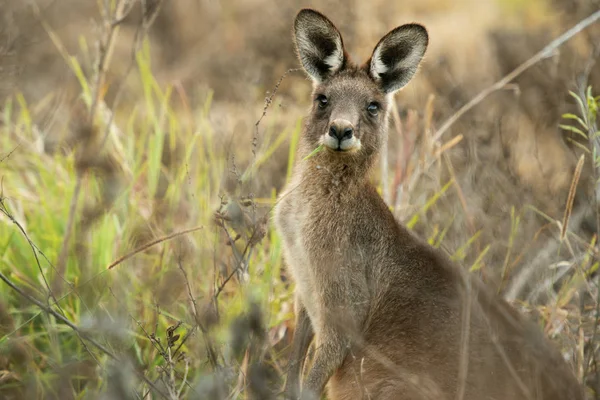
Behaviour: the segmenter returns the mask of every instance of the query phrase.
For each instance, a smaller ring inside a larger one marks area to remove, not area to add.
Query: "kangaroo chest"
[[[320,309],[326,300],[326,294],[333,281],[337,284],[353,279],[358,276],[364,277],[370,264],[363,245],[353,242],[353,230],[356,229],[355,215],[341,214],[340,209],[351,210],[347,204],[332,204],[325,198],[317,202],[309,198],[290,195],[283,198],[276,210],[275,222],[283,240],[284,253],[288,267],[296,284],[296,289],[309,315],[313,321],[320,319]],[[352,281],[346,283],[352,286]]]

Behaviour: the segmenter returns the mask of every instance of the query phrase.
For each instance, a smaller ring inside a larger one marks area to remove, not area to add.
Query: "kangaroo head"
[[[384,36],[374,48],[371,58],[361,66],[353,64],[345,50],[341,34],[331,21],[319,12],[309,9],[303,9],[297,14],[294,25],[295,44],[300,63],[314,82],[313,103],[303,140],[313,149],[322,144],[328,151],[319,157],[326,157],[332,161],[351,158],[360,163],[372,159],[377,153],[386,135],[388,122],[388,111],[392,94],[406,85],[414,75],[428,45],[428,33],[422,25],[408,24],[397,27]]]

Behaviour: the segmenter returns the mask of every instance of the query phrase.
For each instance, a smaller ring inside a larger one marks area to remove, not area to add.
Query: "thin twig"
[[[232,156],[233,170],[231,171],[235,174],[239,181],[245,181],[253,178],[256,168],[258,139],[259,135],[259,127],[262,121],[267,114],[267,112],[273,102],[274,98],[278,91],[280,86],[286,77],[291,73],[302,70],[299,68],[292,68],[287,70],[282,74],[271,92],[266,92],[269,94],[265,99],[263,109],[261,115],[254,125],[254,132],[251,145],[253,157],[251,164],[240,177],[235,166],[235,160]]]
[[[271,92],[268,97],[266,97],[262,113],[260,117],[255,124],[256,135],[258,135],[258,129],[261,122],[266,115],[269,107],[272,103],[275,96],[281,84],[286,77],[291,73],[296,72],[301,70],[301,68],[293,68],[289,69],[282,74]]]
[[[576,166],[570,188],[567,201],[562,224],[560,238],[561,241],[564,241],[568,228],[569,221],[572,211],[577,187],[580,177],[584,163],[585,158],[585,154],[582,154]]]
[[[389,132],[383,139],[382,146],[380,152],[380,181],[382,188],[382,196],[385,202],[388,206],[392,205],[391,200],[389,182],[388,160],[389,158]],[[394,110],[396,106],[395,97],[392,97],[390,106],[390,110]]]
[[[179,236],[194,232],[203,229],[203,226],[198,226],[196,227],[177,232],[171,234],[154,240],[139,247],[114,261],[106,267],[107,269],[111,269],[128,259],[135,255],[148,249],[153,246],[162,242],[170,240]]]
[[[550,57],[556,49],[565,43],[578,33],[590,26],[600,18],[600,9],[584,19],[560,36],[551,42],[532,57],[523,63],[507,75],[492,85],[485,89],[463,106],[454,114],[443,123],[434,136],[434,142],[440,139],[443,134],[463,115],[485,99],[489,95],[494,92],[501,89],[525,71],[544,59]]]
[[[0,159],[0,163],[4,162],[6,160],[11,157],[11,156],[22,144],[23,143],[19,143],[11,150],[5,155],[1,158]]]
[[[208,330],[202,323],[195,298],[194,298],[187,274],[180,260],[178,260],[178,265],[184,277],[188,292],[188,296],[193,306],[194,315],[196,324],[200,329],[203,334],[205,345],[209,360],[213,368],[216,369],[219,367],[216,350],[215,350],[213,345],[210,341],[208,337]],[[175,349],[174,354],[175,356],[182,345],[180,345]]]
[[[47,301],[49,305],[49,300],[51,297],[58,306],[57,300],[54,296],[50,288],[49,282],[47,280],[40,262],[37,251],[37,247],[30,238],[25,229],[14,217],[8,210],[8,209],[4,203],[3,198],[0,197],[0,212],[6,216],[19,230],[23,236],[27,241],[32,250],[37,266],[43,281],[48,291],[47,296]]]
[[[256,227],[254,227],[253,232],[251,236],[248,240],[245,247],[238,260],[237,265],[226,278],[217,289],[213,297],[216,300],[227,284],[236,273],[243,267],[245,263],[246,253],[250,250],[252,241],[257,231]],[[235,243],[233,239],[225,227],[223,227],[227,235],[229,240],[230,246],[234,249]]]
[[[76,184],[71,198],[65,232],[58,258],[55,265],[56,273],[59,278],[64,275],[66,268],[67,254],[68,254],[70,238],[72,233],[75,220],[77,204],[81,190],[82,182],[82,176],[78,173],[76,177]],[[54,291],[59,292],[62,285],[54,284]],[[54,281],[58,283],[58,280]]]

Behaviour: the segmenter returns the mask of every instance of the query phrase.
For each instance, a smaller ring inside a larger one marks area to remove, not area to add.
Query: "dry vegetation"
[[[297,9],[308,4],[333,16],[355,58],[366,58],[376,39],[392,27],[415,19],[430,29],[431,44],[423,66],[410,86],[396,97],[388,152],[375,179],[398,218],[482,278],[534,319],[557,344],[592,398],[600,399],[598,312],[597,106],[600,89],[600,23],[596,23],[475,106],[439,137],[437,131],[463,104],[517,67],[563,32],[600,8],[598,0],[503,0],[335,1],[201,0],[66,0],[23,2],[0,0],[0,278],[0,399],[161,399],[276,398],[282,385],[292,327],[291,288],[282,261],[280,242],[269,222],[274,197],[289,176],[310,85],[299,72],[286,70],[297,67],[289,29]]]

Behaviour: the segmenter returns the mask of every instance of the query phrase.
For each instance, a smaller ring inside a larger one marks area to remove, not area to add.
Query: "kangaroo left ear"
[[[382,90],[386,93],[392,93],[404,87],[413,77],[420,63],[428,45],[428,36],[427,31],[422,25],[416,24],[407,24],[396,28],[391,31],[382,38],[376,46],[368,64],[369,72],[372,78],[381,85]]]

